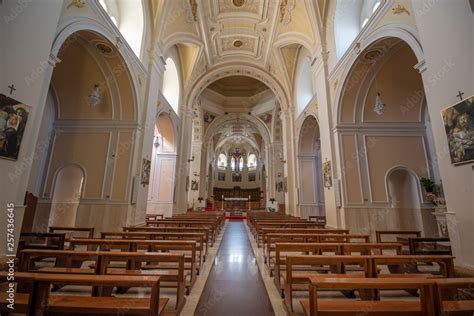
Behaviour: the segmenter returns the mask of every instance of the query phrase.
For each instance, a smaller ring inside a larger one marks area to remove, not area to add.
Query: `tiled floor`
[[[224,315],[229,316],[236,315],[253,315],[257,316],[274,315],[273,309],[262,278],[243,221],[238,220],[236,221],[229,221],[213,265],[198,304],[195,311],[195,315],[211,316],[216,315]]]

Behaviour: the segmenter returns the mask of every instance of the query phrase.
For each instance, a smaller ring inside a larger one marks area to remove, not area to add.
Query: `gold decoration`
[[[233,2],[234,6],[239,7],[243,6],[245,2],[245,0],[233,0]]]
[[[288,0],[282,0],[280,4],[280,22],[283,22],[286,11],[286,8],[288,4]]]
[[[405,7],[400,5],[401,4],[397,4],[399,5],[393,8],[392,9],[392,13],[397,15],[405,13],[408,15],[410,15],[410,13]]]
[[[241,40],[237,40],[233,42],[233,46],[237,48],[239,48],[243,46],[243,42]]]
[[[194,21],[197,21],[197,1],[195,0],[189,0],[190,5],[192,14],[193,16]]]
[[[334,90],[336,90],[338,85],[339,81],[337,78],[334,82],[333,87]]]
[[[71,0],[71,2],[66,8],[68,9],[72,7],[81,8],[83,8],[85,5],[85,3],[80,0]]]
[[[117,36],[116,39],[116,44],[115,44],[117,48],[121,45],[123,44],[123,43],[120,37]]]

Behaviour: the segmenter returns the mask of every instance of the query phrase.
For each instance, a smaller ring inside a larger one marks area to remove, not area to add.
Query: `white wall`
[[[32,107],[29,116],[19,156],[17,161],[12,161],[0,159],[0,173],[2,177],[0,184],[0,201],[1,217],[5,218],[6,207],[7,202],[15,202],[17,207],[16,230],[17,236],[21,226],[23,211],[22,206],[29,176],[31,162],[30,158],[35,150],[36,142],[43,111],[50,74],[46,70],[48,66],[48,58],[63,5],[62,1],[53,0],[31,1],[24,1],[4,0],[0,8],[2,36],[0,41],[5,50],[1,56],[3,68],[1,69],[2,81],[0,87],[0,92],[9,95],[7,86],[14,83],[17,90],[12,97]],[[1,224],[0,233],[0,239],[5,240],[5,227]],[[5,254],[5,243],[0,244],[0,254]]]
[[[466,97],[473,95],[474,91],[473,58],[474,41],[473,36],[473,26],[474,18],[468,0],[417,0],[412,2],[426,62],[426,70],[422,74],[425,86],[428,107],[432,123],[435,144],[448,207],[449,231],[458,265],[474,268],[474,251],[472,251],[472,242],[474,238],[474,207],[472,197],[474,172],[472,163],[459,166],[453,166],[450,161],[447,142],[441,115],[441,110],[460,101],[456,96],[459,90],[464,91]]]

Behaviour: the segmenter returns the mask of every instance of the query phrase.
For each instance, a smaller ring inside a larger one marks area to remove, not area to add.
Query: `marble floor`
[[[245,226],[245,222],[240,220],[232,221],[231,219],[227,224],[219,249],[214,259],[213,264],[200,298],[195,310],[194,315],[204,315],[208,316],[219,315],[233,316],[242,315],[254,315],[256,316],[275,315],[272,303],[267,292],[266,286],[259,269],[259,266],[256,258]],[[188,315],[183,311],[182,315]]]

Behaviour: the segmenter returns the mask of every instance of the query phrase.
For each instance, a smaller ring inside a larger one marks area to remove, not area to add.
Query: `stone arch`
[[[285,91],[279,81],[275,77],[264,70],[257,67],[257,66],[249,64],[244,64],[226,63],[202,75],[191,85],[185,98],[185,104],[189,109],[196,103],[203,90],[212,83],[219,79],[231,76],[247,76],[260,81],[267,85],[273,92],[284,110],[289,106],[289,99]]]
[[[54,65],[55,63],[59,62],[58,55],[61,48],[66,45],[73,35],[81,31],[88,31],[96,34],[111,44],[117,41],[116,34],[110,29],[96,21],[89,18],[81,17],[76,17],[62,22],[58,27],[56,35],[52,45],[50,56],[50,63]],[[137,57],[120,45],[113,45],[120,57],[122,62],[125,66],[124,72],[125,70],[130,80],[130,84],[133,96],[134,103],[133,105],[135,121],[140,121],[142,114],[138,109],[139,104],[141,104],[141,100],[138,92],[140,89],[138,76],[134,71],[134,64],[132,63]]]
[[[388,38],[394,38],[399,39],[406,43],[412,50],[420,64],[424,62],[424,57],[421,45],[418,39],[417,31],[408,26],[399,24],[392,24],[383,26],[374,31],[361,41],[361,46],[360,50],[364,51],[371,46],[381,40]],[[341,84],[339,84],[335,95],[334,102],[335,105],[333,109],[333,123],[335,127],[341,123],[341,114],[342,100],[347,87],[349,83],[351,73],[354,69],[360,55],[355,53],[350,55],[350,57],[347,61],[345,68],[343,70],[340,78]]]

